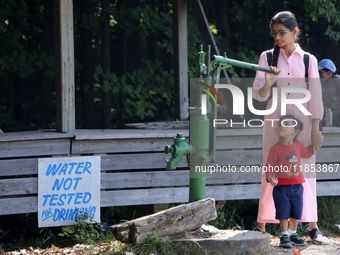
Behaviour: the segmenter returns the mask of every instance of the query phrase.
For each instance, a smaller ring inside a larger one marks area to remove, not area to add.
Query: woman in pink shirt
[[[278,73],[278,75],[257,71],[253,87],[253,98],[259,101],[264,101],[268,100],[267,109],[271,109],[273,100],[277,99],[277,106],[275,110],[265,116],[263,132],[263,162],[266,164],[270,148],[279,141],[276,132],[275,121],[269,121],[272,119],[280,119],[281,116],[287,114],[295,116],[303,122],[304,128],[297,137],[306,147],[313,146],[314,153],[321,147],[322,141],[319,136],[319,122],[323,116],[323,107],[321,89],[317,63],[317,59],[312,55],[310,55],[308,72],[309,90],[311,97],[309,101],[302,104],[303,107],[293,104],[286,104],[286,112],[282,111],[281,106],[281,91],[283,87],[288,90],[285,96],[288,99],[302,99],[306,97],[304,93],[293,91],[294,88],[307,89],[305,77],[304,52],[299,45],[295,42],[300,32],[294,14],[287,11],[276,13],[270,23],[270,33],[273,37],[276,45],[272,51],[271,69]],[[317,226],[317,216],[316,183],[315,172],[304,173],[306,181],[303,185],[304,190],[302,222],[309,222],[310,236],[314,243],[319,244],[329,244],[329,241],[323,235]],[[254,230],[265,231],[265,223],[279,223],[275,218],[275,209],[272,195],[273,187],[265,180],[265,172],[262,179],[262,187],[260,196],[258,216],[258,226]],[[301,160],[302,169],[307,168],[315,167],[315,155],[310,158]],[[259,66],[268,66],[267,53],[263,52],[260,57]],[[277,87],[277,97],[272,92],[274,87]],[[311,115],[307,115],[301,108],[305,108]]]

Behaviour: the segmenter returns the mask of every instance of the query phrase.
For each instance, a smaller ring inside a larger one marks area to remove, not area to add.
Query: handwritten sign
[[[96,222],[100,223],[100,156],[90,156],[88,157],[71,157],[49,158],[40,158],[38,162],[38,226],[42,227],[74,225],[75,219],[81,215],[86,215],[92,218]]]

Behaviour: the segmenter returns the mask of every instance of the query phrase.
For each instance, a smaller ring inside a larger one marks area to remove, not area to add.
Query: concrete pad
[[[270,247],[270,235],[267,233],[261,233],[256,231],[240,230],[220,230],[219,234],[211,236],[210,238],[179,239],[177,241],[190,245],[197,244],[204,250],[210,251],[214,251],[224,255],[242,254],[243,252],[248,251],[258,252],[263,251],[261,252],[267,251]]]

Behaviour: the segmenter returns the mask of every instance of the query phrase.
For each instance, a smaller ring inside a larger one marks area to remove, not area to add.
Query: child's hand
[[[278,183],[278,179],[270,176],[268,176],[267,179],[269,183],[273,186],[276,186]]]
[[[321,132],[319,132],[318,137],[319,142],[322,144],[324,139],[324,138]]]

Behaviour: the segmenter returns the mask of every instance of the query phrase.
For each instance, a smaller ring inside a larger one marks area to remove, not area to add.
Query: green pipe
[[[205,175],[200,178],[190,178],[189,195],[189,202],[193,202],[201,200],[205,198]],[[193,171],[193,169],[190,169],[190,171]]]
[[[201,51],[199,53],[199,59],[200,73],[200,77],[204,77],[202,76],[206,75],[206,69],[205,60],[206,54],[203,50],[203,45],[201,45]]]
[[[186,140],[182,133],[178,133],[176,137],[174,137],[174,143],[171,147],[167,144],[164,149],[165,154],[171,153],[173,155],[172,156],[169,160],[165,159],[167,167],[167,169],[176,169],[176,166],[181,160],[184,155],[188,155],[190,154],[191,146]]]
[[[231,59],[216,55],[213,56],[213,61],[219,63],[226,65],[230,65],[237,66],[243,68],[250,69],[256,71],[261,71],[271,73],[278,74],[278,72],[275,72],[271,69],[267,67],[263,67],[258,65],[240,61]]]

